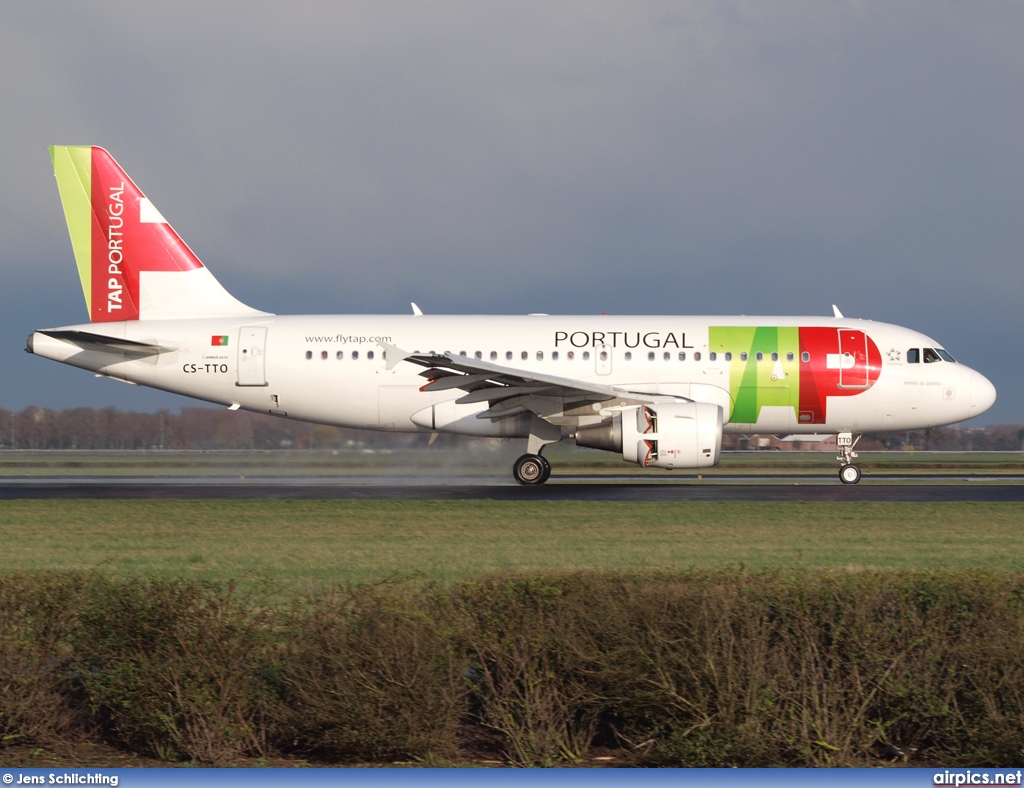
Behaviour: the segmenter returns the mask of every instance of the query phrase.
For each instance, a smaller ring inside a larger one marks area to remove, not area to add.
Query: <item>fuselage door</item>
[[[867,335],[860,331],[839,329],[839,349],[840,353],[839,378],[839,388],[867,388],[869,384],[868,377],[868,364]]]
[[[239,330],[238,353],[238,373],[237,386],[268,386],[265,376],[265,354],[267,327],[263,326],[244,326]]]

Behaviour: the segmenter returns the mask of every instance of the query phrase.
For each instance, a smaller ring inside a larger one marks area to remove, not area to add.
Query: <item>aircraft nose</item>
[[[970,379],[970,416],[973,417],[985,412],[996,402],[996,389],[990,381],[978,372],[974,372]]]

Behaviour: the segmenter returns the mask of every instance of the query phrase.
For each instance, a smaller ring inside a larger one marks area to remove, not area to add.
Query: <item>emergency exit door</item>
[[[240,329],[238,347],[238,373],[237,386],[268,386],[265,376],[265,354],[267,327],[263,326],[245,326]]]

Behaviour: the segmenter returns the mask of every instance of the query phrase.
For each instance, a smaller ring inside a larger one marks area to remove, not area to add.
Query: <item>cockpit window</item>
[[[947,362],[956,363],[955,359],[945,350],[941,348],[935,348],[935,352],[938,353],[941,358]]]
[[[933,363],[938,362],[942,360],[935,350],[931,348],[924,348],[923,355],[924,363]]]
[[[912,348],[907,350],[907,363],[920,363],[920,350],[917,348]]]

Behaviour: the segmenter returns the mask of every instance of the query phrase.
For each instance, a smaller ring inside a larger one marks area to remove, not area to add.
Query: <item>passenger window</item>
[[[655,357],[655,353],[653,351],[648,353],[648,361],[654,361]]]
[[[748,360],[748,353],[744,350],[740,355],[740,360],[744,362]],[[759,362],[762,357],[762,353],[756,353],[756,358]]]
[[[328,356],[328,352],[325,350],[321,352],[321,359],[323,360],[327,360]]]
[[[777,352],[773,352],[772,354],[771,352],[771,359],[774,363],[775,362],[779,360],[779,357]]]
[[[312,359],[313,354],[312,351],[308,350],[307,352],[306,350],[305,358],[308,360]]]
[[[496,351],[491,351],[490,354],[490,360],[494,361],[497,360],[498,355]]]
[[[374,357],[374,350],[373,352],[372,350],[367,352],[367,359],[371,361]]]
[[[507,351],[506,354],[506,360],[512,360],[513,358],[513,354],[511,351]]]
[[[924,363],[933,363],[941,361],[940,356],[936,353],[934,349],[930,348],[924,348],[923,354],[924,358]]]
[[[695,351],[693,355],[693,360],[696,361],[700,361],[702,357],[700,351]]]
[[[664,352],[663,356],[663,360],[668,362],[671,358],[671,354],[668,352]]]
[[[342,360],[344,355],[343,351],[337,351],[336,356],[337,360]]]
[[[630,351],[626,351],[624,355],[625,360],[628,361],[632,359],[632,354]]]
[[[913,348],[908,350],[906,355],[907,363],[919,363],[920,359],[920,352],[918,348]]]
[[[351,356],[353,360],[358,360],[359,356],[359,352],[357,351],[353,351]]]
[[[729,361],[733,360],[732,359],[732,353],[727,351],[724,355],[724,360]]]
[[[458,351],[460,356],[465,357],[467,356],[467,354],[465,350]]]
[[[590,359],[590,352],[588,351],[584,351],[582,357],[582,359],[586,361]]]
[[[476,360],[481,360],[482,358],[482,352],[478,350],[479,351],[476,351],[474,355]]]
[[[574,358],[574,351],[568,351],[567,354],[567,360],[573,360]]]
[[[788,352],[786,356],[786,360],[790,362],[794,361],[794,355],[792,352]]]
[[[716,361],[717,359],[717,352],[713,351],[709,353],[709,360],[712,361]]]
[[[522,351],[521,354],[521,360],[526,361],[528,358],[528,352],[526,351]]]
[[[607,361],[608,359],[608,355],[607,351],[602,350],[600,353],[600,360],[603,361]]]
[[[551,355],[552,360],[553,360],[557,361],[559,359],[559,355],[558,351],[553,351]]]
[[[544,356],[543,351],[537,351],[536,356],[536,357],[538,361],[543,360]]]
[[[810,356],[809,352],[805,351],[801,353],[801,361],[805,363],[809,362],[810,360]]]
[[[684,352],[679,352],[679,361],[685,361],[686,359],[686,353]]]

